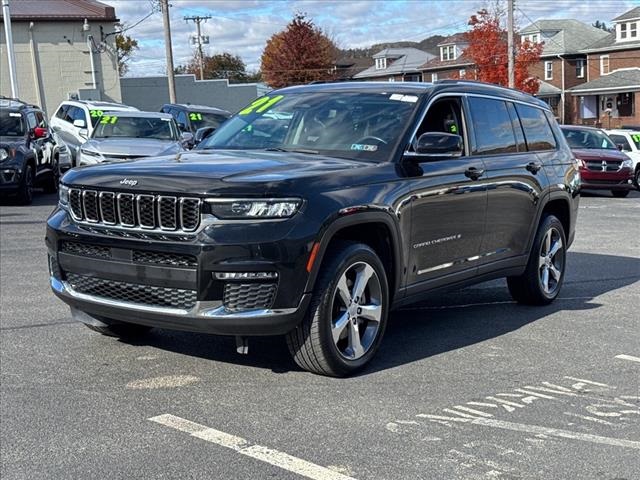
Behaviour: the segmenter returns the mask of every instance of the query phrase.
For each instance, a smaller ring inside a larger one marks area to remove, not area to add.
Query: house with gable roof
[[[352,77],[355,80],[392,81],[423,81],[422,77],[421,66],[436,55],[411,47],[404,48],[387,48],[373,55],[374,65],[356,74]]]

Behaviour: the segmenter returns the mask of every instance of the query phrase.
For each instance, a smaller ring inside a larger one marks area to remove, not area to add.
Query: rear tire
[[[629,192],[629,190],[612,190],[611,192],[614,197],[617,198],[624,198],[628,196]]]
[[[31,205],[33,200],[33,190],[34,176],[33,167],[28,163],[23,173],[23,177],[17,193],[17,200],[20,205]]]
[[[558,296],[563,282],[566,263],[566,238],[563,226],[559,219],[551,214],[543,217],[538,228],[525,272],[521,276],[507,278],[508,288],[513,299],[522,304],[533,305],[548,305]]]
[[[386,327],[389,305],[388,283],[383,265],[376,253],[367,245],[350,242],[341,242],[333,245],[325,256],[315,286],[310,305],[302,322],[293,330],[287,334],[287,345],[296,363],[305,370],[322,375],[341,377],[347,376],[364,367],[373,357],[378,349]]]
[[[84,325],[91,330],[106,336],[122,338],[134,338],[139,337],[147,333],[152,327],[142,325],[127,323],[112,323],[105,319],[101,318],[100,321],[106,324],[103,326],[99,326],[85,323]]]

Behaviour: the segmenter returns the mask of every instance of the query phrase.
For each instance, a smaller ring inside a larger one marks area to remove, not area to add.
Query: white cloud
[[[187,24],[182,17],[189,15],[210,15],[214,17],[203,25],[203,34],[209,35],[211,44],[207,46],[207,53],[229,52],[241,56],[250,70],[258,69],[262,52],[268,38],[285,27],[295,12],[305,12],[342,48],[368,46],[375,43],[406,40],[417,41],[435,34],[445,35],[466,29],[467,18],[491,0],[397,0],[393,1],[367,0],[342,1],[336,0],[223,0],[171,0],[171,26],[175,65],[186,63],[193,56],[193,48],[189,43],[189,37],[196,32],[193,23]],[[602,0],[597,2],[580,0],[523,0],[517,3],[517,18],[519,25],[524,26],[541,18],[574,18],[590,23],[600,20],[609,23],[611,19],[640,4],[640,0]],[[127,33],[139,41],[141,47],[131,62],[130,75],[151,75],[165,73],[165,58],[162,17],[159,11]],[[150,12],[155,0],[101,0],[115,7],[117,16],[127,25],[132,25]]]

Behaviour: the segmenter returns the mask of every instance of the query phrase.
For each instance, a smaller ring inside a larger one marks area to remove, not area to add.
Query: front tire
[[[347,376],[364,367],[373,357],[378,349],[386,327],[389,305],[389,293],[385,269],[376,253],[367,245],[349,242],[341,242],[333,245],[327,252],[317,279],[309,308],[302,322],[287,335],[287,345],[296,363],[305,370],[322,375],[341,377]]]
[[[558,295],[562,286],[565,271],[567,242],[563,226],[559,219],[552,215],[546,215],[541,221],[537,231],[528,263],[525,271],[521,276],[507,278],[508,287],[513,299],[520,303],[530,305],[546,305],[551,303]]]
[[[33,192],[34,174],[33,167],[28,164],[25,169],[23,173],[23,178],[19,187],[17,195],[17,200],[20,205],[31,205],[33,201]]]
[[[60,171],[58,161],[58,159],[54,159],[52,167],[51,176],[46,182],[43,187],[44,192],[51,194],[57,193],[60,179]]]
[[[624,198],[628,196],[629,192],[629,190],[612,190],[611,192],[614,197],[617,198]]]

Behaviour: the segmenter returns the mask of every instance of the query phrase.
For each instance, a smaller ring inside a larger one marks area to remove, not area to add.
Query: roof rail
[[[34,104],[30,104],[24,101],[17,98],[9,97],[8,97],[4,95],[0,95],[0,99],[5,100],[7,100],[21,104],[23,106],[22,108],[28,107],[37,108],[39,109],[40,107]]]

